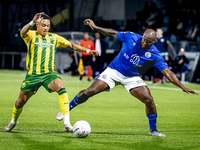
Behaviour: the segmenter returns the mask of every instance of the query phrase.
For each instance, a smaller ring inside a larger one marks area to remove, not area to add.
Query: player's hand
[[[98,51],[94,50],[90,50],[89,53],[91,55],[97,56],[101,56],[101,55]]]
[[[39,13],[38,13],[34,16],[33,21],[34,23],[38,23],[44,18],[40,16],[45,13],[43,12]]]
[[[182,89],[184,93],[185,91],[187,94],[191,94],[190,93],[198,95],[199,94],[194,91],[195,90],[186,89],[188,88],[184,88]]]
[[[91,27],[91,29],[93,29],[97,28],[97,27],[91,19],[87,19],[84,21],[84,25],[87,25]]]

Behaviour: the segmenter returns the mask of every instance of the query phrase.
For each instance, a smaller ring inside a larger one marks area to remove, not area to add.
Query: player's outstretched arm
[[[90,50],[77,44],[73,42],[70,42],[68,46],[70,48],[76,51],[89,53],[91,55],[100,56],[101,55],[98,51],[94,50]]]
[[[25,38],[26,36],[27,38],[28,32],[37,22],[41,21],[42,17],[40,16],[45,13],[43,12],[41,13],[37,13],[34,17],[32,21],[24,26],[20,32],[21,36]]]
[[[87,25],[91,27],[91,29],[92,29],[103,34],[103,35],[117,39],[117,34],[118,32],[116,30],[104,28],[96,26],[92,20],[91,19],[87,19],[84,21],[84,25]]]
[[[167,79],[175,85],[179,87],[185,92],[188,94],[190,93],[198,95],[198,93],[197,93],[193,90],[191,90],[187,88],[183,85],[182,84],[179,80],[174,73],[167,68],[165,70],[164,68],[161,72],[165,75]]]

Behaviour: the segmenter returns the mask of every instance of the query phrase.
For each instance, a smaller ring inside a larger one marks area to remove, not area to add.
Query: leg
[[[83,90],[78,93],[70,103],[70,110],[77,106],[77,105],[82,103],[88,100],[88,98],[92,97],[94,95],[99,93],[103,91],[105,91],[109,89],[109,87],[107,83],[101,80],[97,79],[96,79],[89,88]]]
[[[32,95],[34,95],[34,93],[32,92],[26,92],[20,91],[18,98],[16,102],[16,105],[14,105],[18,108],[22,108]]]
[[[153,97],[152,97],[150,92],[147,86],[139,86],[141,87],[134,88],[130,90],[131,95],[135,97],[145,104],[146,111],[146,115],[152,115],[157,113],[156,111],[156,107],[153,100]]]
[[[90,56],[86,56],[86,61],[85,65],[87,65],[87,78],[89,82],[90,80],[90,78],[92,74],[92,66],[91,68],[92,62],[92,57]]]
[[[62,80],[58,78],[55,79],[48,84],[48,88],[53,91],[56,91],[58,93],[59,97],[59,104],[63,115],[64,121],[64,130],[67,131],[72,131],[72,127],[70,123],[69,116],[69,101],[67,92],[64,86],[64,84]]]
[[[161,83],[164,84],[164,74],[163,76],[162,72],[160,72],[161,74]]]
[[[92,73],[93,79],[95,79],[95,75],[97,64],[97,58],[96,56],[96,60],[92,62]]]
[[[90,78],[92,74],[92,70],[91,65],[87,65],[87,78],[89,82],[90,80]]]
[[[17,122],[18,118],[22,111],[23,107],[29,99],[34,93],[32,92],[26,92],[20,91],[18,98],[15,104],[13,110],[12,121],[15,125]]]
[[[11,121],[3,130],[4,132],[8,132],[12,130],[16,125],[18,121],[18,119],[22,111],[23,107],[28,100],[34,93],[32,92],[26,92],[20,91],[18,98],[13,108],[12,120]]]
[[[157,131],[156,127],[157,117],[157,113],[155,104],[152,96],[151,95],[151,94],[147,86],[146,85],[144,86],[140,86],[136,88],[131,89],[130,91],[131,95],[132,95],[137,98],[142,102],[145,104],[146,112],[146,114],[149,120],[150,132],[149,134],[152,135],[161,136],[165,136],[165,135]]]
[[[153,81],[154,84],[157,83],[158,79],[157,78],[158,75],[156,74],[158,74],[157,67],[154,66],[154,74],[153,78],[154,76]]]

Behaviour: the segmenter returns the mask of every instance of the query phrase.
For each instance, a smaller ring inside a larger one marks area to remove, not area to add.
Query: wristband
[[[33,19],[29,24],[31,25],[29,26],[34,26],[36,23],[33,22]]]
[[[89,53],[90,51],[90,49],[88,49],[87,48],[86,53]]]

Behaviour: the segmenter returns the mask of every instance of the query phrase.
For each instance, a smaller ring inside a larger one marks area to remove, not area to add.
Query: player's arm
[[[40,16],[44,13],[43,12],[41,13],[37,13],[34,17],[32,21],[24,26],[20,32],[21,36],[24,38],[28,36],[28,32],[37,22],[41,21],[42,17]]]
[[[104,28],[96,26],[92,20],[90,19],[86,19],[84,22],[84,24],[90,26],[91,28],[92,29],[96,31],[101,33],[106,36],[117,39],[117,34],[118,32],[116,30]]]
[[[94,50],[90,50],[77,44],[73,42],[69,42],[69,43],[68,47],[76,51],[88,53],[91,55],[100,56],[101,55],[98,51]]]
[[[196,92],[185,87],[179,80],[174,73],[167,68],[166,68],[161,71],[164,75],[165,75],[167,79],[175,85],[179,87],[185,92],[188,94],[190,93],[198,95],[198,93],[196,93]]]

